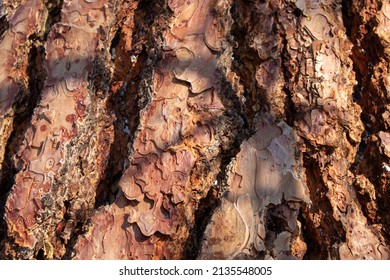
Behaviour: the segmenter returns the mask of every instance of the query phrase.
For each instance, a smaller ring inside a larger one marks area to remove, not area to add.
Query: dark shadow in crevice
[[[207,194],[204,198],[200,200],[199,204],[195,212],[194,219],[195,217],[195,223],[191,230],[183,250],[183,259],[188,260],[193,260],[197,258],[201,249],[201,245],[206,228],[209,223],[216,208],[220,206],[220,200],[217,195],[218,191],[215,187],[211,187]],[[218,175],[220,176],[222,172]]]
[[[12,188],[15,182],[15,176],[19,171],[21,167],[16,165],[15,167],[14,158],[25,137],[25,134],[30,125],[33,116],[33,112],[40,100],[46,74],[43,64],[45,54],[45,50],[43,46],[38,46],[33,45],[28,56],[28,61],[29,61],[27,69],[28,83],[28,89],[25,89],[23,85],[20,85],[20,89],[13,106],[14,111],[13,126],[13,130],[7,142],[4,158],[1,169],[2,175],[2,180],[0,184],[0,259],[4,259],[4,249],[2,246],[6,240],[7,232],[7,226],[4,218],[5,206],[8,195]]]
[[[8,23],[7,19],[5,15],[1,17],[0,18],[0,38],[1,38],[5,31],[8,30],[9,26],[9,21]]]
[[[242,109],[244,114],[245,114],[248,125],[253,129],[255,116],[260,112],[268,111],[270,105],[265,95],[266,89],[259,88],[256,77],[257,68],[266,61],[259,57],[258,51],[251,46],[251,41],[248,40],[253,32],[253,27],[258,25],[256,23],[259,19],[257,18],[258,14],[250,8],[248,6],[246,2],[239,0],[241,1],[233,1],[231,12],[233,23],[231,30],[231,34],[234,38],[233,46],[233,53],[232,70],[240,77],[240,84],[243,86],[245,101],[242,105],[241,101],[239,105]],[[250,18],[249,22],[242,21],[245,16]]]
[[[298,113],[295,107],[294,103],[292,99],[293,94],[289,88],[289,82],[292,78],[292,76],[287,66],[286,65],[290,60],[290,58],[287,49],[288,45],[287,41],[285,37],[283,37],[283,47],[281,55],[282,60],[281,67],[283,74],[285,85],[283,86],[283,90],[285,94],[286,97],[284,105],[284,108],[286,116],[285,122],[291,127],[294,127],[294,121],[299,118]],[[298,80],[299,76],[297,74],[296,80]]]
[[[355,188],[358,200],[362,207],[363,213],[369,224],[383,224],[382,232],[387,244],[390,239],[390,215],[388,209],[390,205],[390,191],[383,187],[385,172],[383,164],[387,161],[386,157],[378,147],[378,132],[387,130],[386,120],[382,117],[387,105],[383,98],[385,94],[386,90],[380,80],[385,78],[380,73],[380,69],[377,65],[382,61],[387,59],[384,56],[385,50],[380,38],[376,32],[374,31],[378,24],[376,14],[366,13],[364,18],[349,0],[343,0],[342,4],[343,20],[346,31],[353,45],[350,57],[353,62],[353,69],[356,76],[357,84],[354,89],[354,101],[359,105],[362,110],[361,115],[361,120],[364,126],[364,130],[357,150],[356,157],[351,169],[355,175],[362,175],[374,185],[376,194],[377,209],[367,209],[368,205],[372,206],[369,196],[361,193],[361,187],[355,181]],[[380,1],[375,1],[371,4],[379,10],[383,7]],[[377,70],[375,78],[372,77]],[[364,5],[372,5],[365,2]]]
[[[219,172],[216,176],[216,180],[217,184],[210,186],[208,189],[207,195],[200,200],[196,208],[194,216],[194,223],[191,229],[183,250],[183,259],[197,259],[201,249],[202,243],[206,229],[213,216],[214,212],[221,203],[221,198],[226,194],[227,188],[227,181],[228,175],[227,167],[239,152],[242,142],[252,136],[254,132],[250,130],[246,116],[242,111],[240,101],[229,81],[226,80],[224,70],[218,69],[221,87],[221,91],[218,94],[225,108],[224,115],[217,120],[216,123],[225,123],[231,126],[229,131],[231,139],[235,139],[230,143],[225,145],[222,139],[224,131],[220,131],[221,150],[218,157],[211,162],[206,160],[198,163],[202,166],[201,171],[206,170],[206,176],[210,168],[217,163]],[[192,172],[197,174],[197,176],[202,176],[202,172],[196,172],[198,171],[195,167]]]
[[[141,100],[149,98],[147,90],[143,88],[144,77],[151,71],[151,65],[148,64],[148,49],[147,42],[149,42],[151,36],[151,28],[154,18],[152,17],[154,6],[148,1],[142,1],[134,12],[134,32],[132,36],[132,49],[126,51],[126,35],[123,33],[122,26],[119,27],[111,43],[111,54],[116,54],[112,57],[115,70],[110,83],[110,97],[108,101],[108,111],[112,113],[115,117],[114,126],[114,141],[110,149],[108,164],[102,177],[102,181],[98,185],[96,196],[95,209],[99,208],[100,206],[113,203],[118,192],[118,183],[124,172],[128,163],[128,159],[140,119],[140,111],[143,107]]]
[[[151,8],[144,3],[149,1],[141,1],[137,8],[134,10],[134,32],[131,39],[132,44],[130,49],[126,49],[129,39],[124,31],[125,27],[129,33],[129,26],[123,27],[126,20],[133,16],[133,12],[129,12],[125,17],[120,20],[115,33],[111,40],[110,45],[111,62],[113,66],[114,72],[110,75],[105,62],[110,60],[104,55],[91,71],[97,73],[89,75],[92,93],[100,90],[104,94],[104,98],[108,97],[106,111],[114,120],[112,124],[114,129],[114,136],[107,159],[107,164],[101,176],[101,178],[96,190],[94,206],[87,214],[84,219],[79,220],[75,232],[70,238],[66,247],[66,252],[63,259],[71,259],[73,255],[75,246],[80,236],[85,233],[89,226],[91,216],[95,214],[96,210],[104,206],[114,203],[117,196],[121,195],[118,184],[128,163],[128,158],[134,137],[139,124],[139,113],[142,108],[139,101],[141,97],[148,93],[142,89],[143,77],[150,67],[147,63],[148,55],[146,43],[150,34],[149,29],[152,19],[149,13]],[[140,32],[144,36],[139,36]]]
[[[34,110],[40,101],[45,79],[47,74],[44,66],[45,54],[45,49],[43,45],[53,25],[60,21],[60,16],[63,0],[58,0],[54,3],[47,0],[45,4],[48,10],[48,15],[46,19],[44,33],[37,33],[41,31],[38,30],[27,38],[32,42],[28,55],[28,62],[26,72],[28,79],[28,89],[20,83],[20,89],[16,96],[13,106],[14,111],[13,122],[13,130],[7,142],[4,158],[1,169],[2,175],[2,180],[0,184],[0,259],[6,258],[4,246],[7,238],[7,226],[4,218],[5,206],[8,195],[12,188],[15,182],[15,176],[20,170],[21,166],[14,162],[14,157],[21,146],[32,119]],[[10,27],[4,15],[0,20],[0,36]],[[23,249],[20,254],[23,255]]]
[[[61,13],[64,0],[46,0],[45,3],[46,7],[48,10],[48,15],[45,26],[44,41],[47,41],[47,37],[50,32],[52,27],[57,23],[61,21]]]
[[[351,4],[352,4],[350,0],[342,0],[342,7],[341,5],[342,11],[342,17],[344,26],[346,29],[346,34],[349,39],[351,38],[352,28],[353,24],[355,20],[351,12]]]
[[[298,218],[302,225],[302,234],[307,246],[307,250],[304,256],[304,259],[309,259],[324,260],[329,258],[338,259],[338,257],[332,248],[333,248],[334,244],[339,244],[346,241],[346,234],[341,222],[334,219],[332,207],[326,195],[328,191],[323,181],[318,164],[315,160],[305,155],[304,166],[306,170],[307,184],[310,194],[311,205],[307,205],[301,209]],[[313,224],[313,220],[317,220],[317,224]],[[324,231],[327,235],[323,234]]]

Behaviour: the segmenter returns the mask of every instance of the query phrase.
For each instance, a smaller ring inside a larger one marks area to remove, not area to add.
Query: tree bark
[[[0,2],[0,214],[3,218],[0,230],[0,259],[389,259],[390,217],[389,209],[390,141],[390,3],[386,0],[260,0],[256,1],[236,0],[84,0],[30,1],[21,0]]]

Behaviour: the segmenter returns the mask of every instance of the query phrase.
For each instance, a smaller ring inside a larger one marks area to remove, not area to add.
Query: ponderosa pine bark
[[[388,0],[156,0],[98,0],[16,1],[4,0],[0,4],[0,211],[2,218],[0,233],[0,258],[5,259],[389,259],[390,217],[389,211],[390,127],[390,4]]]

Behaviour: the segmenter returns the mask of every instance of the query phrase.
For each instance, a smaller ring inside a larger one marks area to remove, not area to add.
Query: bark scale
[[[13,259],[233,259],[389,259],[389,194],[390,154],[389,115],[390,5],[388,1],[292,0],[247,1],[241,0],[170,0],[166,1],[130,0],[81,0],[35,1],[3,1],[0,7],[0,55],[3,64],[0,71],[0,207],[3,218],[0,234],[1,257]]]

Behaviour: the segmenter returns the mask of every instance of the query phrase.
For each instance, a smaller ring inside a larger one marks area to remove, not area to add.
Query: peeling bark
[[[0,163],[2,166],[0,170],[0,182],[3,176],[5,155],[8,140],[14,128],[14,118],[18,111],[24,111],[29,104],[29,98],[24,96],[28,94],[28,76],[27,74],[29,50],[33,47],[32,43],[29,39],[30,36],[42,36],[44,31],[44,26],[47,15],[47,10],[42,1],[30,1],[27,3],[18,5],[17,7],[13,7],[7,2],[3,4],[3,9],[8,12],[4,16],[3,26],[1,34],[2,38],[0,45],[0,55],[2,59],[0,69]],[[26,104],[20,104],[23,97]],[[17,102],[19,98],[19,104],[12,105]]]
[[[230,166],[231,170],[228,175],[228,193],[222,200],[221,207],[217,209],[205,232],[205,237],[200,255],[200,259],[230,259],[237,258],[252,259],[263,253],[265,257],[286,258],[293,256],[300,258],[305,254],[305,246],[299,246],[298,243],[303,243],[299,224],[297,217],[300,203],[310,203],[307,188],[302,177],[302,158],[295,158],[299,151],[296,146],[299,142],[291,127],[282,122],[274,126],[265,116],[257,120],[258,126],[256,134],[243,143],[240,151]]]
[[[223,0],[137,0],[81,0],[35,1],[3,1],[0,6],[0,140],[0,214],[4,217],[0,232],[0,257],[11,259],[390,259],[389,196],[390,149],[389,116],[390,3],[378,0],[269,0],[265,1]]]

